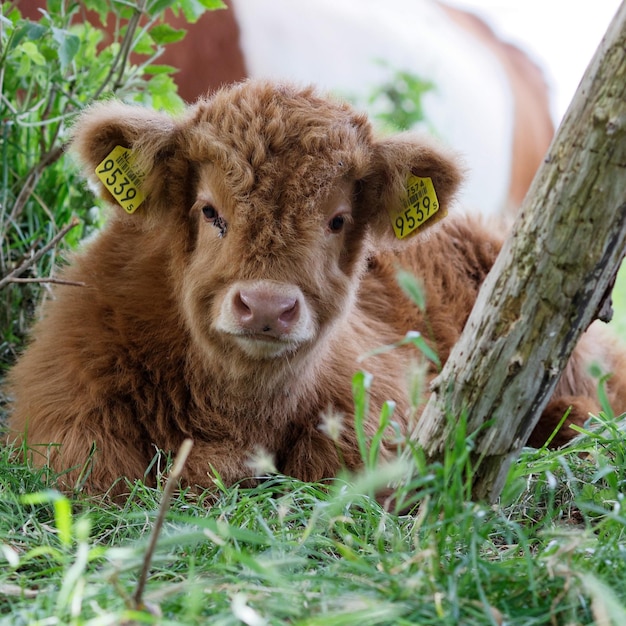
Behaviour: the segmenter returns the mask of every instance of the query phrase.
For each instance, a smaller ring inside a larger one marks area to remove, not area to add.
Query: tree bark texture
[[[466,411],[470,434],[492,419],[492,425],[478,433],[475,453],[481,460],[475,477],[474,495],[477,499],[497,499],[508,470],[536,424],[578,339],[603,308],[624,254],[626,242],[626,2],[623,2],[588,68],[573,101],[524,202],[513,229],[483,287],[461,337],[432,389],[432,394],[414,434],[430,459],[439,459],[454,423],[445,415],[457,417]]]

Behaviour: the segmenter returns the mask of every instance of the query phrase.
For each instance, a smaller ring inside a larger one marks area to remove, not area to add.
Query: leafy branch
[[[24,20],[17,3],[0,4],[0,366],[5,357],[10,360],[21,342],[38,299],[40,282],[60,282],[51,273],[57,248],[74,246],[101,225],[100,208],[65,154],[71,120],[78,112],[99,98],[112,96],[172,111],[183,106],[169,75],[175,68],[153,65],[166,44],[183,38],[186,31],[172,29],[163,17],[166,10],[181,7],[188,21],[194,21],[206,10],[223,6],[219,0],[197,0],[179,3],[169,0],[84,0],[80,3],[69,0],[47,0],[46,8],[41,10],[38,21]],[[101,24],[114,24],[112,31],[87,19],[88,11],[96,11]],[[78,216],[80,227],[74,221]]]

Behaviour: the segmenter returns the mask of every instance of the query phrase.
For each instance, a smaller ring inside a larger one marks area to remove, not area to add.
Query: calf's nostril
[[[285,303],[285,310],[279,315],[278,319],[280,322],[287,323],[293,322],[297,318],[298,312],[298,302],[295,298],[292,305],[291,303]]]
[[[260,287],[255,286],[248,288],[243,288],[234,293],[232,299],[232,312],[240,325],[249,331],[260,332],[267,334],[278,334],[289,332],[299,318],[300,305],[297,296],[264,285]]]
[[[253,317],[253,309],[250,305],[249,301],[245,294],[241,292],[235,294],[233,299],[233,303],[234,313],[242,319],[247,319]]]

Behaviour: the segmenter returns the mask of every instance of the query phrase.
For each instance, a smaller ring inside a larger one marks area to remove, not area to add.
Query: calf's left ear
[[[396,245],[403,240],[421,232],[435,224],[445,216],[463,178],[458,157],[429,139],[415,134],[405,133],[380,140],[374,144],[370,172],[363,180],[359,198],[360,210],[368,223],[370,231],[377,243]]]

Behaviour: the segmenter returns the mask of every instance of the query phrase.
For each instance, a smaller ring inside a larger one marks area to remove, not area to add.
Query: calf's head
[[[235,355],[259,365],[289,354],[291,360],[318,344],[352,310],[360,275],[364,271],[367,255],[379,246],[404,244],[394,234],[390,212],[406,203],[408,176],[430,177],[442,208],[423,225],[428,227],[443,215],[461,178],[452,158],[422,139],[408,135],[376,139],[366,117],[347,105],[319,97],[313,90],[253,80],[221,91],[191,106],[177,119],[136,107],[108,101],[85,112],[75,128],[74,148],[90,176],[116,145],[131,148],[145,177],[141,187],[147,198],[132,216],[117,207],[111,220],[130,230],[145,232],[145,245],[163,244],[164,279],[172,280],[173,295],[195,343],[208,355]],[[103,196],[115,204],[115,198],[95,179]]]

